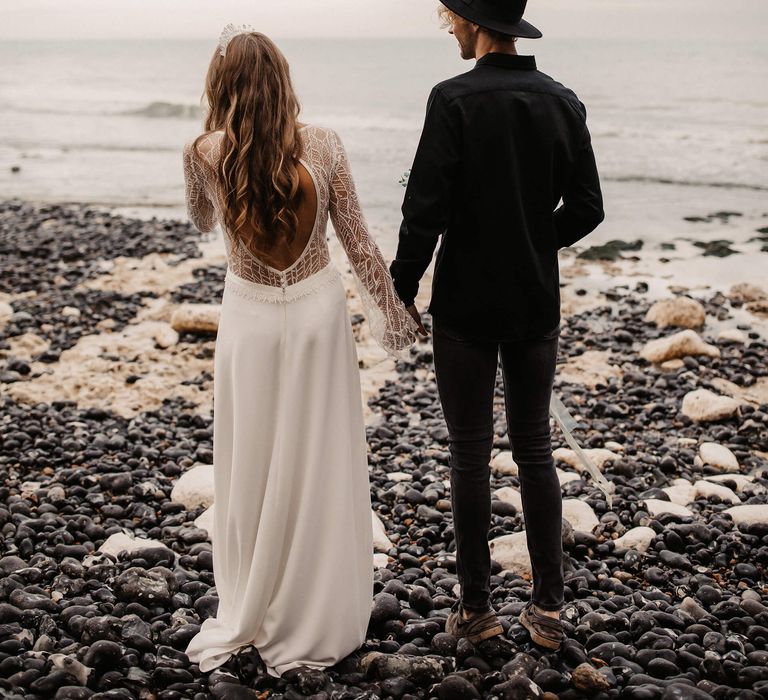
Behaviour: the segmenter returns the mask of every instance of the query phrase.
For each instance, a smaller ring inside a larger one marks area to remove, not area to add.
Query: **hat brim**
[[[465,19],[482,27],[497,31],[515,37],[535,39],[543,36],[542,32],[537,28],[525,20],[521,19],[515,23],[506,22],[487,17],[480,13],[471,6],[459,0],[441,0],[442,4],[446,6],[451,11]]]

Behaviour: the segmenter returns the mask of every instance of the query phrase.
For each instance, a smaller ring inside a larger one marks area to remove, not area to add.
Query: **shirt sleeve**
[[[599,177],[589,131],[585,122],[571,176],[562,194],[562,204],[554,213],[555,228],[559,248],[570,246],[592,232],[604,219],[603,201]],[[586,118],[586,108],[581,104],[582,116]]]
[[[437,86],[432,91],[428,101],[424,126],[410,174],[402,209],[403,218],[400,228],[396,257],[389,268],[398,294],[406,305],[412,305],[418,292],[419,282],[430,263],[439,238],[445,231],[451,219],[451,196],[460,159],[460,124],[447,99]]]
[[[187,142],[183,150],[183,160],[185,183],[185,197],[188,216],[197,229],[204,233],[210,232],[216,224],[215,211],[206,191],[205,186],[205,173],[203,165],[200,161],[200,156],[193,151],[193,142]]]
[[[418,326],[398,297],[380,249],[370,234],[361,208],[344,146],[337,134],[333,132],[335,160],[330,181],[329,214],[335,231],[349,260],[372,335],[377,342],[392,356],[401,359],[407,359],[407,350],[418,337]]]

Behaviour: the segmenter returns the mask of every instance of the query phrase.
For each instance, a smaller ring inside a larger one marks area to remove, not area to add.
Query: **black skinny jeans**
[[[498,343],[463,339],[434,319],[433,325],[433,345],[436,380],[449,434],[451,477],[451,500],[457,549],[456,559],[462,606],[471,611],[490,610],[490,553],[488,542],[491,515],[490,470],[489,462],[494,438],[493,403],[499,353],[502,365],[508,433],[515,462],[518,466],[525,525],[533,575],[532,601],[543,610],[558,610],[563,606],[562,535],[562,495],[552,456],[549,417],[549,405],[554,379],[560,328],[541,339]]]

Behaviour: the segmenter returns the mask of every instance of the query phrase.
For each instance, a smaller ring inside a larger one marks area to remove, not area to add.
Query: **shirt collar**
[[[476,65],[489,65],[512,69],[525,70],[536,70],[536,63],[534,55],[522,55],[499,53],[492,52],[485,55],[478,59]]]

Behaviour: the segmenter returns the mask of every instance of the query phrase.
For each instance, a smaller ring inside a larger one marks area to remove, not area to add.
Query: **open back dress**
[[[313,179],[318,201],[314,227],[302,255],[284,271],[265,264],[225,228],[222,212],[224,200],[218,176],[224,132],[213,132],[201,140],[196,150],[190,141],[184,149],[187,208],[191,220],[203,233],[221,225],[228,261],[214,360],[214,510],[212,540],[214,578],[219,604],[216,616],[205,619],[185,651],[204,673],[218,667],[242,647],[253,644],[273,677],[299,665],[321,668],[333,665],[357,649],[363,643],[371,612],[373,579],[371,502],[358,359],[341,277],[330,257],[325,231],[329,216],[350,262],[374,337],[395,357],[405,351],[417,337],[416,325],[395,293],[389,272],[362,214],[343,145],[335,131],[311,125],[300,129],[303,151],[300,160]]]

